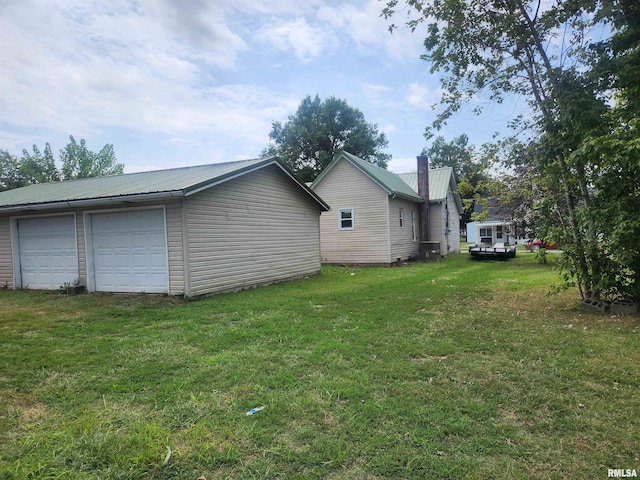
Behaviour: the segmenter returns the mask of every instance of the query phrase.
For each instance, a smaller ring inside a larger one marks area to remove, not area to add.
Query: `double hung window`
[[[338,214],[338,224],[339,230],[355,230],[355,223],[354,208],[342,208],[344,209],[339,209]]]

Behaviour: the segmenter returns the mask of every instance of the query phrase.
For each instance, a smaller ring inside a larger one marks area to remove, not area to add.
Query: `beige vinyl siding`
[[[447,242],[444,234],[445,228],[444,206],[442,202],[430,203],[430,241],[439,242],[441,255],[447,255]]]
[[[182,222],[182,200],[165,204],[166,210],[166,222],[169,276],[169,293],[172,295],[180,295],[185,293],[184,274],[183,239]]]
[[[460,253],[460,213],[456,204],[453,193],[449,190],[448,195],[449,223],[450,232],[448,236],[449,254]]]
[[[321,256],[324,263],[366,264],[371,263],[390,263],[389,226],[388,211],[389,205],[387,193],[367,176],[347,161],[341,161],[334,166],[314,188],[315,192],[331,207],[330,211],[322,213],[320,220],[321,226]],[[351,230],[338,230],[338,211],[343,208],[354,208],[355,228]]]
[[[460,253],[460,237],[459,214],[452,191],[448,193],[447,202],[439,202],[430,204],[430,218],[431,224],[430,229],[432,241],[437,241],[440,243],[441,255],[445,256],[452,253]],[[449,213],[449,226],[450,232],[447,232],[446,216],[448,207]]]
[[[1,217],[0,220],[0,288],[13,288],[13,279],[12,256],[10,229],[10,224],[9,217]]]
[[[187,224],[190,296],[245,288],[316,273],[320,270],[319,239],[319,209],[317,204],[296,185],[277,166],[270,166],[229,181],[185,198]]]
[[[419,204],[405,200],[397,199],[389,199],[389,219],[390,229],[391,261],[398,259],[404,260],[419,253],[419,242],[413,240],[412,227],[412,211],[414,212],[416,223],[416,238],[419,238],[419,216],[418,214]],[[400,208],[403,208],[404,222],[404,226],[400,228]]]

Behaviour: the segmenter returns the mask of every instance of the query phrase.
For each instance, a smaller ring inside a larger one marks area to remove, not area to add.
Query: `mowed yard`
[[[580,311],[576,291],[546,295],[560,280],[553,263],[538,265],[531,254],[523,253],[509,262],[477,262],[463,254],[434,263],[387,269],[324,268],[321,275],[294,282],[187,302],[162,296],[91,295],[68,296],[57,292],[0,291],[0,479],[232,479],[318,478],[341,479],[422,478],[588,479],[607,478],[609,468],[640,469],[640,317],[596,315]],[[260,405],[265,409],[249,417],[245,412]]]

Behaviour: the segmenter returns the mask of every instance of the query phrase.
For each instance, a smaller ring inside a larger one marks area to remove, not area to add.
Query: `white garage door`
[[[164,213],[164,209],[152,209],[120,212],[96,213],[91,215],[93,267],[96,291],[119,292],[137,292],[160,293],[168,292],[167,252]]]
[[[67,282],[72,283],[78,279],[78,261],[75,228],[75,220],[73,215],[21,219],[17,220],[21,283],[22,288],[39,289],[57,289]]]

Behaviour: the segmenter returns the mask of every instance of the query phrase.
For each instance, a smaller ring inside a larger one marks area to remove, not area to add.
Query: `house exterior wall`
[[[453,192],[449,191],[447,197],[446,201],[431,203],[430,214],[430,224],[431,240],[440,243],[441,256],[460,252],[460,239],[459,212],[454,197]]]
[[[81,285],[87,285],[86,243],[85,236],[84,213],[105,210],[115,211],[147,206],[157,206],[153,203],[130,204],[125,208],[119,208],[113,205],[61,210],[41,211],[35,213],[19,212],[0,216],[0,288],[6,284],[9,288],[14,288],[13,281],[13,260],[12,256],[10,218],[15,217],[24,218],[60,214],[70,214],[75,213],[78,262],[78,276]],[[184,293],[182,255],[182,228],[180,204],[180,199],[165,204],[168,254],[168,261],[170,288],[169,294],[180,294]]]
[[[491,221],[487,222],[471,222],[467,224],[467,241],[476,243],[477,244],[487,244],[503,243],[513,245],[518,245],[526,243],[526,239],[514,236],[512,233],[514,229],[513,229],[511,224],[507,222]],[[482,238],[490,238],[487,236],[480,236],[481,229],[490,229],[491,242],[481,242]],[[498,227],[502,227],[502,237],[498,238]]]
[[[479,243],[478,234],[479,233],[478,226],[478,222],[470,222],[466,224],[466,241],[468,242]]]
[[[389,199],[389,232],[390,240],[391,260],[398,259],[405,260],[413,256],[419,255],[419,237],[420,233],[419,214],[419,204],[411,201],[396,198],[394,199]],[[415,219],[415,241],[412,227],[412,211]],[[400,209],[403,208],[403,227],[400,226]]]
[[[448,191],[447,206],[449,213],[449,227],[450,231],[448,235],[448,254],[460,253],[460,215],[461,213],[458,209],[453,192]]]
[[[330,205],[331,211],[323,212],[320,218],[321,246],[322,262],[334,264],[388,264],[396,259],[391,257],[389,227],[389,205],[388,194],[367,176],[347,161],[341,161],[334,166],[314,188],[315,192]],[[354,208],[354,230],[339,230],[339,210],[345,208]]]
[[[187,273],[188,283],[187,294],[191,296],[226,291],[231,291],[317,273],[321,269],[319,237],[319,209],[317,204],[296,185],[277,166],[270,166],[229,181],[185,198],[185,210],[188,266]]]
[[[9,217],[0,217],[0,288],[13,288],[13,278],[12,255]]]
[[[182,208],[182,199],[172,202],[165,203],[168,257],[169,279],[169,293],[173,295],[181,295],[185,293],[184,259],[183,250]]]
[[[429,214],[430,224],[429,228],[430,232],[430,241],[439,242],[440,246],[440,254],[443,256],[447,254],[447,245],[446,238],[444,234],[445,225],[444,206],[443,202],[432,202],[430,205],[430,216]]]

